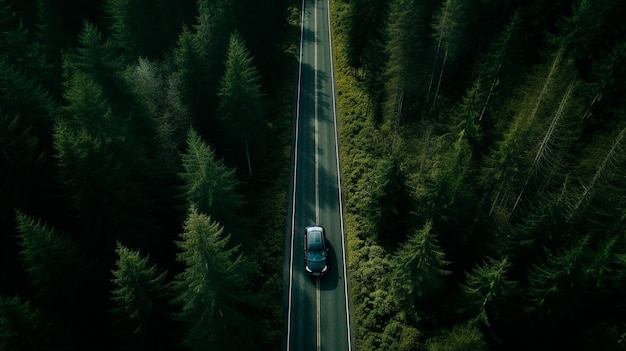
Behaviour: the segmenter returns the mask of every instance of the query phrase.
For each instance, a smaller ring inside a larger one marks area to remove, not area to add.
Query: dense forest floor
[[[487,1],[333,0],[332,5],[343,186],[345,193],[346,227],[349,244],[349,268],[357,350],[550,350],[560,347],[576,350],[625,349],[626,321],[623,316],[626,263],[626,212],[624,135],[626,126],[624,70],[626,27],[617,14],[625,11],[620,1],[491,2]]]

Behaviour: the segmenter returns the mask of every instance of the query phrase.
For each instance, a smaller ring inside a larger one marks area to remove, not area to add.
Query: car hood
[[[307,265],[309,269],[313,272],[322,272],[326,266],[326,260],[324,259],[320,260],[314,261],[311,260],[308,260]]]

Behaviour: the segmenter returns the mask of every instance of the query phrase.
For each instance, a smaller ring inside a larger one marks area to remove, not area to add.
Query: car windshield
[[[307,254],[307,259],[312,262],[317,262],[324,261],[325,259],[325,255],[323,251],[308,251]]]

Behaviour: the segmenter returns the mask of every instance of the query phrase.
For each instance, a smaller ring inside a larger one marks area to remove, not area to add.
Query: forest
[[[282,264],[291,142],[292,105],[300,4],[281,0],[184,0],[0,0],[0,350],[220,350],[279,349],[282,335]]]
[[[332,13],[343,182],[355,345],[357,350],[626,350],[626,192],[626,22],[626,2],[616,0],[532,1],[510,0],[332,0]]]
[[[0,0],[0,350],[278,350],[283,333],[282,270],[301,1],[285,0]],[[356,350],[626,350],[626,62],[626,3],[618,0],[331,0],[340,146],[354,340]]]

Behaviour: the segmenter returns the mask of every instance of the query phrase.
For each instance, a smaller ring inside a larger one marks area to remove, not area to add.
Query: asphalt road
[[[337,140],[336,111],[329,20],[329,0],[303,0],[300,57],[294,126],[291,191],[291,198],[285,248],[285,283],[286,324],[283,341],[283,350],[352,350],[352,346],[345,263],[345,242],[343,227]],[[303,242],[305,226],[317,224],[325,227],[330,247],[328,275],[319,278],[307,276],[304,269]]]

